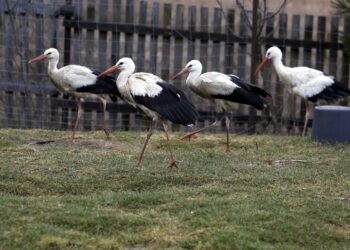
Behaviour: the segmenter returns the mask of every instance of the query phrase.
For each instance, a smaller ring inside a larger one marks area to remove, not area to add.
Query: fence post
[[[220,71],[220,54],[221,56],[220,49],[220,41],[218,40],[213,40],[212,47],[211,63],[211,67],[210,71]],[[217,34],[221,33],[221,23],[222,15],[221,17],[222,11],[220,8],[215,8],[214,11],[214,19],[213,32]]]
[[[167,33],[164,33],[163,36],[162,60],[161,67],[161,76],[164,80],[165,79],[169,78],[170,72],[170,40],[171,34]],[[172,5],[170,4],[164,4],[163,14],[164,12],[163,21],[163,27],[166,28],[170,28],[171,26],[171,21]]]
[[[128,32],[125,33],[125,51],[124,55],[132,58],[133,54],[133,30],[130,30],[130,33]],[[125,20],[126,24],[133,25],[134,23],[134,0],[130,0],[126,1],[126,18]]]
[[[235,21],[234,17],[234,13],[235,13],[233,9],[229,9],[227,13],[226,19],[227,23],[226,24],[226,37],[227,37],[225,45],[225,62],[224,73],[228,74],[233,73],[233,69],[234,65],[233,66],[234,50],[234,42],[229,40],[229,36],[232,35],[234,35],[234,21]]]
[[[8,81],[12,81],[13,79],[13,52],[12,46],[13,38],[13,32],[14,32],[11,24],[12,20],[11,19],[11,14],[12,14],[10,9],[6,10],[5,9],[4,16],[4,23],[5,29],[4,27],[5,35],[4,33],[5,44],[4,57],[5,55],[4,62],[4,79]],[[7,127],[8,127],[12,128],[14,124],[13,121],[13,92],[11,91],[6,91],[7,102],[5,103],[6,109]]]
[[[284,126],[283,122],[284,123],[283,119],[284,101],[283,103],[284,95],[284,83],[283,83],[279,80],[277,80],[275,88],[275,95],[276,115],[278,118],[282,118],[281,119],[279,123],[278,122],[276,128],[278,132],[281,132]],[[279,17],[278,37],[282,39],[285,39],[287,35],[287,30],[286,32],[287,26],[287,15],[285,14],[280,14]],[[287,48],[283,47],[281,49],[283,54],[285,54]]]
[[[158,51],[157,46],[157,42],[158,34],[154,33],[156,32],[156,28],[158,28],[159,18],[159,3],[153,3],[152,9],[151,20],[152,32],[151,36],[150,55],[150,72],[156,74],[157,74],[157,55]]]
[[[145,61],[145,37],[147,37],[143,34],[139,34],[138,37],[137,51],[136,60],[136,67],[137,71],[144,71]],[[147,24],[147,1],[143,0],[140,1],[139,15],[139,19],[138,21],[140,26],[143,26]]]
[[[188,53],[187,61],[193,60],[195,57],[195,40],[192,35],[196,30],[196,6],[190,6],[189,9],[188,28],[189,33],[188,46]]]
[[[294,121],[300,116],[295,112],[297,111],[296,106],[296,97],[295,95],[291,93],[287,93],[287,102],[289,105],[288,119],[289,121],[287,125],[287,130],[289,135],[293,130],[293,133],[296,133],[295,128],[298,124]],[[291,38],[295,40],[299,40],[300,36],[300,15],[293,15],[292,20],[292,29]],[[292,47],[290,50],[290,67],[294,67],[299,65],[299,47]],[[291,92],[290,90],[287,92]]]

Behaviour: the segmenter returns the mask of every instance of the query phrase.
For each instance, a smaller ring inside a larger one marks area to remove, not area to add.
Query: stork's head
[[[257,68],[255,72],[256,75],[266,64],[267,64],[269,60],[276,61],[276,60],[281,61],[283,56],[282,52],[278,47],[274,46],[268,49],[263,60]]]
[[[173,80],[180,76],[190,72],[201,72],[202,70],[202,65],[200,61],[196,60],[191,60],[191,61],[187,63],[185,67],[179,72],[171,78]]]
[[[133,73],[135,70],[135,64],[132,59],[128,57],[124,57],[117,61],[117,63],[113,66],[109,68],[99,75],[97,76],[100,77],[101,77],[108,74],[111,74],[118,71],[129,71],[127,72]]]
[[[32,63],[40,61],[45,60],[57,59],[57,61],[59,57],[59,53],[58,50],[54,48],[52,48],[45,50],[45,52],[43,54],[36,57],[30,60],[29,63]]]
[[[274,46],[272,47],[270,47],[267,51],[265,57],[266,58],[269,60],[274,60],[276,59],[281,60],[283,55],[282,56],[282,52],[278,47]]]

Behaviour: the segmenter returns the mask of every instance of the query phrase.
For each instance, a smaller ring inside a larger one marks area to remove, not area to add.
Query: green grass
[[[329,145],[314,143],[308,138],[276,136],[232,136],[232,153],[224,154],[224,134],[200,135],[190,143],[179,141],[180,134],[171,134],[179,167],[170,171],[166,168],[168,161],[164,136],[160,131],[152,137],[141,169],[134,167],[146,133],[115,132],[110,141],[105,141],[102,131],[80,133],[83,138],[73,143],[59,138],[70,136],[70,132],[35,130],[0,130],[0,249],[245,249],[350,249],[350,146],[345,144]],[[42,140],[55,140],[50,143],[40,145],[33,143]]]

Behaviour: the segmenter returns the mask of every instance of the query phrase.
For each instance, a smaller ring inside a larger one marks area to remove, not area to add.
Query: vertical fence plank
[[[332,17],[331,20],[330,42],[330,49],[329,68],[329,74],[336,76],[337,70],[337,55],[338,45],[337,47],[338,36],[339,30],[338,32],[339,26],[339,17]]]
[[[70,64],[71,50],[71,28],[69,27],[65,27],[64,30],[64,42],[63,57],[63,61],[64,65],[68,65]],[[65,131],[68,127],[69,121],[69,108],[67,107],[63,107],[62,110],[61,125],[61,129]],[[65,0],[67,6],[72,4],[73,3],[69,0]],[[65,95],[64,95],[63,99],[68,99],[72,97]],[[71,17],[69,16],[65,16],[65,19],[71,19]],[[72,113],[76,113],[76,110],[71,110]]]
[[[188,25],[188,29],[190,33],[190,36],[188,40],[188,52],[187,61],[193,60],[195,57],[195,39],[192,38],[192,34],[196,31],[196,6],[190,6],[189,8]]]
[[[310,41],[312,40],[313,28],[313,16],[309,15],[306,15],[305,17],[304,36],[304,40],[306,41]],[[304,46],[303,63],[304,66],[311,67],[311,60],[312,52],[312,48],[307,46]],[[300,115],[301,113],[303,117],[305,113],[305,102],[302,102],[300,106]]]
[[[214,71],[220,71],[220,41],[214,40],[213,41],[212,48],[212,52],[211,61],[212,59],[211,70]],[[214,15],[213,32],[216,33],[221,33],[221,22],[222,18],[221,14],[222,12],[220,8],[215,8],[214,11]]]
[[[145,35],[143,34],[139,34],[138,37],[137,54],[136,59],[136,63],[137,71],[144,71],[145,61]],[[139,15],[139,25],[141,26],[146,24],[147,22],[147,1],[143,0],[140,2]]]
[[[107,64],[106,56],[107,56],[106,52],[107,48],[107,32],[103,30],[99,30],[98,45],[98,65],[101,69],[105,69],[108,65]],[[109,7],[109,5],[108,0],[100,0],[99,5],[99,9],[101,10],[110,8]],[[107,15],[104,13],[100,12],[99,18],[99,22],[104,23],[108,22],[107,21]]]
[[[234,17],[234,13],[235,13],[233,9],[229,9],[227,13],[226,21],[227,19],[226,28],[227,40],[225,44],[225,66],[224,71],[227,75],[228,74],[233,72],[233,58],[235,53],[234,52],[234,45],[233,41],[229,41],[228,38],[229,35],[233,35],[234,33],[234,21],[235,21]]]
[[[157,74],[157,52],[158,54],[157,43],[158,36],[156,33],[156,28],[158,27],[159,21],[159,7],[160,9],[159,3],[155,3],[157,2],[153,3],[151,17],[151,25],[154,31],[151,35],[150,55],[150,70],[153,74]]]
[[[112,31],[111,52],[110,63],[108,64],[113,65],[114,65],[120,57],[120,31],[119,33],[117,29]],[[121,0],[114,0],[112,7],[111,5],[112,11],[112,22],[116,24],[120,23],[121,9]],[[109,114],[109,116],[110,130],[114,130],[118,128],[118,124],[117,124],[120,119],[118,121],[118,109],[116,108],[112,108]],[[119,104],[120,100],[118,100]]]
[[[199,57],[201,62],[203,66],[203,71],[207,71],[207,67],[208,51],[208,45],[209,35],[208,33],[209,31],[208,27],[209,28],[208,24],[209,20],[208,8],[206,7],[201,7],[200,24],[200,31],[208,34],[208,37],[208,39],[201,39],[200,42],[200,55]]]
[[[93,67],[94,65],[94,60],[95,42],[95,38],[94,40],[95,33],[94,29],[87,28],[86,32],[86,36],[85,49],[86,53],[85,58],[86,63],[89,67]],[[92,117],[92,110],[89,108],[84,108],[83,119],[83,129],[86,130],[91,130],[92,128],[92,123],[91,125]],[[96,13],[95,2],[94,0],[88,0],[87,4],[87,16],[88,20],[95,20]]]
[[[183,61],[182,63],[183,57],[183,38],[180,36],[176,36],[174,43],[174,72],[178,72],[183,66]],[[175,30],[182,30],[184,25],[184,5],[180,4],[179,3],[176,7],[175,27]]]
[[[349,58],[350,54],[348,50],[347,49],[343,49],[342,66],[341,77],[341,81],[344,87],[349,88],[349,67],[350,63]],[[350,36],[350,19],[349,17],[345,17],[344,20],[344,35]],[[342,105],[346,105],[350,102],[346,101],[349,99],[344,99],[346,100],[342,100],[341,103]]]
[[[126,32],[125,35],[124,56],[131,57],[132,59],[133,45],[133,30],[130,30],[130,32]],[[134,0],[126,1],[126,13],[125,22],[128,24],[133,24],[134,20]],[[124,130],[129,130],[130,128],[130,122],[134,120],[130,118],[134,116],[134,114],[122,114],[122,125]]]
[[[4,36],[5,41],[4,42],[4,57],[5,55],[4,62],[4,79],[10,82],[11,81],[13,80],[13,53],[12,45],[13,39],[13,29],[11,23],[13,21],[13,17],[11,15],[10,10],[6,10],[5,12],[4,19],[5,23]],[[13,127],[14,122],[13,105],[13,92],[11,91],[7,91],[6,94],[6,104],[5,102],[6,109],[7,127]]]
[[[313,40],[312,39],[313,27],[313,16],[307,15],[305,17],[304,36],[304,40],[309,41]],[[303,65],[306,66],[310,67],[311,65],[311,53],[312,49],[310,47],[306,46],[304,46],[304,52],[303,61]]]
[[[120,57],[120,33],[117,29],[112,32],[112,46],[111,50],[112,54],[110,64],[111,65],[115,64]],[[114,5],[112,7],[113,11],[112,12],[112,21],[117,24],[120,23],[121,19],[121,0],[117,0],[113,1]]]
[[[82,51],[81,42],[81,29],[78,25],[78,27],[75,27],[73,31],[73,35],[71,43],[72,43],[72,49],[73,59],[72,59],[74,64],[80,64],[81,62],[81,55]],[[82,5],[83,1],[79,0],[75,0],[74,4],[75,12],[76,16],[74,18],[78,23],[79,24],[81,20],[82,12]]]
[[[124,53],[126,57],[131,57],[132,59],[133,43],[133,30],[130,30],[130,32],[126,32],[125,35],[125,53]],[[133,24],[134,22],[134,0],[130,0],[126,1],[126,17],[125,22],[128,24]]]
[[[28,44],[29,37],[28,33],[29,25],[28,17],[27,13],[29,9],[29,3],[23,0],[19,0],[18,3],[18,17],[13,20],[13,23],[17,31],[15,36],[18,38],[13,41],[13,45],[15,46],[16,53],[19,57],[19,67],[17,69],[19,76],[19,80],[24,83],[26,88],[28,81]],[[20,107],[18,118],[19,116],[19,128],[30,128],[30,124],[31,122],[29,118],[31,112],[30,93],[25,88],[23,92],[22,90],[19,97]]]
[[[44,10],[43,0],[38,0],[37,3],[36,13],[35,18],[35,51],[37,55],[41,54],[43,52],[44,44],[44,25],[43,8]],[[47,105],[44,105],[43,98],[43,93],[37,93],[35,97],[36,102],[35,105],[35,112],[32,117],[35,117],[35,125],[33,125],[37,128],[43,128],[43,120],[45,115],[48,114],[46,109]],[[36,67],[36,71],[37,73],[35,77],[36,81],[41,83],[43,80],[43,73],[44,71],[43,64],[39,63],[34,67]]]
[[[293,121],[295,122],[289,122],[287,126],[288,135],[289,133],[294,132],[293,129],[297,124],[296,125],[295,119],[298,117],[296,113],[297,109],[296,108],[296,97],[294,94],[290,93],[290,89],[287,94],[287,101],[289,104],[289,111],[287,116],[289,120]],[[292,18],[292,27],[291,38],[295,40],[299,40],[300,38],[300,15],[293,15]],[[292,47],[290,50],[290,66],[293,67],[298,66],[299,58],[299,50],[298,46],[297,48]]]
[[[276,113],[277,117],[282,117],[284,107],[283,103],[284,97],[284,84],[280,81],[278,80],[275,87],[275,104],[278,108]],[[284,39],[286,39],[287,33],[287,15],[285,14],[281,14],[279,15],[278,34],[279,38]],[[278,131],[281,131],[283,124],[279,123]],[[283,54],[285,54],[285,46],[281,48]]]
[[[325,40],[326,30],[326,17],[324,16],[320,16],[318,17],[317,34],[317,40],[320,44],[317,48],[316,57],[316,68],[322,71],[324,70],[324,62],[325,48],[323,48],[321,44],[322,44]]]
[[[238,45],[238,68],[237,75],[243,79],[247,78],[246,77],[246,70],[247,48],[247,44],[241,41]],[[248,32],[249,28],[248,20],[247,19],[243,12],[240,13],[239,29],[239,33],[240,37],[247,37]],[[245,132],[245,128],[241,126],[245,124],[240,124],[236,121],[236,130],[238,133]],[[244,113],[245,108],[244,105],[239,105],[238,112],[240,114]]]
[[[164,35],[163,33],[162,52],[162,59],[161,76],[164,80],[165,79],[169,78],[170,70],[170,40],[171,34],[167,33],[165,33]],[[172,5],[170,4],[164,4],[163,14],[163,27],[165,28],[169,28],[171,27],[171,23]]]
[[[99,30],[98,35],[98,67],[102,69],[108,68],[107,67],[107,55],[107,31],[103,30]],[[101,129],[103,125],[104,114],[103,113],[103,106],[99,104],[99,108],[97,108],[96,113],[96,129]],[[108,10],[109,8],[109,1],[107,0],[100,0],[99,3],[99,9],[102,10]],[[97,13],[99,14],[99,18],[98,19],[100,23],[105,23],[108,21],[106,12],[99,11],[101,12]]]
[[[268,91],[271,95],[272,96],[274,96],[274,87],[275,81],[272,80],[277,78],[275,76],[274,70],[271,64],[269,63],[264,67],[263,76],[264,81],[263,85],[264,89]],[[270,38],[274,37],[274,19],[273,14],[269,12],[267,15],[271,17],[266,20],[265,31],[265,37]],[[271,115],[271,123],[274,131],[276,131],[277,122],[276,111],[276,106],[272,97],[271,99],[271,104],[269,107],[269,111]],[[265,44],[264,49],[265,47],[263,54],[265,55],[266,52],[270,46],[275,45],[273,44]],[[264,114],[268,114],[266,109],[266,111],[262,111],[267,113]]]

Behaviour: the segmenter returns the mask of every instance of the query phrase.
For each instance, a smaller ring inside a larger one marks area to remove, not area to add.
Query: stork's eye
[[[268,52],[267,55],[268,57],[270,54],[270,52]]]
[[[50,52],[46,55],[50,55],[52,53]]]
[[[188,68],[191,68],[192,66],[193,65],[189,65]]]
[[[123,65],[123,62],[120,62],[119,65]]]

